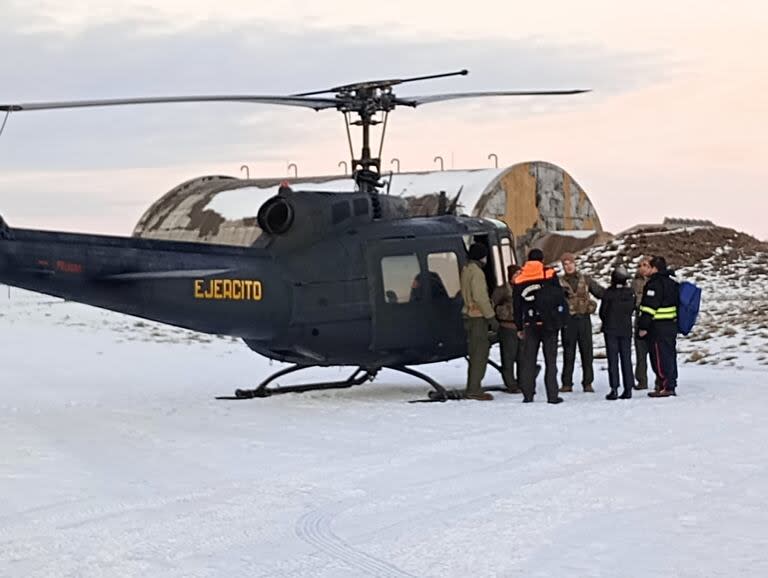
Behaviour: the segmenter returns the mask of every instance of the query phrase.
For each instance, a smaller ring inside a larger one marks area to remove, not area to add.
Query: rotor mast
[[[417,104],[398,99],[392,91],[392,87],[403,83],[455,76],[465,76],[469,72],[465,69],[454,72],[415,77],[364,82],[339,86],[328,90],[302,93],[293,96],[305,97],[334,92],[338,103],[337,109],[344,113],[351,158],[352,173],[359,190],[370,195],[374,219],[381,217],[381,209],[377,190],[383,185],[380,181],[381,173],[381,156],[389,112],[397,105],[415,106]],[[380,146],[376,157],[371,154],[371,127],[383,123]],[[362,133],[360,156],[356,159],[349,129],[350,125],[359,126]],[[375,115],[380,112],[384,114],[383,120],[376,119]],[[359,118],[353,121],[349,120],[352,114],[356,114]]]

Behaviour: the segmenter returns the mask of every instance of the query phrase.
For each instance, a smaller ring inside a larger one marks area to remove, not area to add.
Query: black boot
[[[614,400],[618,399],[617,389],[611,389],[609,393],[606,395],[605,399],[608,400]]]
[[[632,397],[632,390],[627,388],[625,388],[620,397],[622,399],[631,399]]]

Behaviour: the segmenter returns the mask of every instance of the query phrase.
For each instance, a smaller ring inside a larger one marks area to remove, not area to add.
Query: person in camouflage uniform
[[[494,290],[491,299],[495,309],[496,317],[499,323],[499,338],[502,373],[503,380],[508,393],[521,393],[518,382],[521,364],[520,360],[522,352],[518,335],[518,328],[515,322],[513,293],[511,284],[516,273],[521,269],[519,265],[512,264],[507,268],[507,282]]]
[[[485,245],[478,243],[473,243],[469,250],[469,262],[462,268],[460,281],[462,298],[464,303],[462,311],[467,338],[467,348],[469,359],[467,385],[465,394],[468,399],[483,400],[492,400],[493,396],[489,393],[483,391],[481,383],[486,371],[490,347],[489,330],[493,332],[498,331],[498,324],[490,298],[483,268],[487,260],[488,251]]]
[[[582,368],[582,385],[584,392],[594,392],[593,385],[594,376],[593,365],[593,347],[591,314],[597,310],[597,303],[590,298],[590,294],[598,298],[602,297],[604,288],[586,275],[577,271],[575,263],[575,256],[571,253],[564,253],[560,259],[565,273],[560,277],[560,282],[565,292],[569,308],[569,317],[561,332],[563,348],[563,368],[561,376],[561,392],[571,392],[573,388],[573,375],[575,363],[577,344],[579,351]]]

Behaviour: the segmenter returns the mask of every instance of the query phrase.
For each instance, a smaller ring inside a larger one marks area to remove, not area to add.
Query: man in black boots
[[[661,381],[661,390],[648,393],[649,397],[668,397],[676,395],[677,377],[676,341],[677,329],[677,307],[679,303],[679,284],[672,278],[664,257],[654,256],[650,262],[651,275],[644,288],[638,321],[638,337],[648,340],[652,367],[656,375]]]
[[[520,329],[518,335],[522,341],[523,352],[521,373],[519,383],[523,393],[525,403],[532,402],[535,394],[536,362],[540,344],[543,348],[545,363],[545,383],[548,403],[557,404],[564,400],[558,396],[557,371],[557,349],[558,333],[567,314],[567,304],[555,270],[543,265],[543,252],[539,249],[532,249],[528,255],[528,259],[513,282],[514,313],[516,326]]]

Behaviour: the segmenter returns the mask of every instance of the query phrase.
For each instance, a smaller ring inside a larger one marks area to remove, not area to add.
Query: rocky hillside
[[[639,230],[616,237],[604,245],[589,248],[577,256],[578,269],[591,274],[601,284],[607,284],[612,270],[618,264],[624,264],[633,275],[642,255],[663,255],[676,273],[676,279],[692,281],[702,288],[702,307],[697,325],[689,336],[680,338],[681,362],[720,365],[755,369],[768,367],[768,245],[750,236],[731,229],[719,227],[690,227],[682,229],[668,230],[660,228]]]

